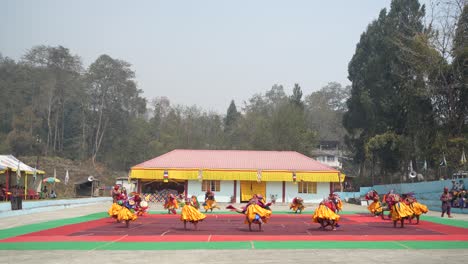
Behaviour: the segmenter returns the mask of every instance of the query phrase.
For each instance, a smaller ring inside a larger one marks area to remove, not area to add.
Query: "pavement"
[[[58,263],[115,263],[120,262],[143,263],[215,263],[219,264],[232,263],[308,263],[312,262],[319,263],[393,263],[398,262],[421,263],[459,263],[468,258],[468,251],[464,249],[434,250],[418,249],[397,250],[367,249],[308,249],[294,250],[286,249],[270,250],[256,249],[252,248],[247,250],[168,250],[148,251],[144,250],[134,251],[121,250],[117,251],[95,250],[53,250],[49,251],[41,250],[0,250],[0,263],[35,263],[42,261],[49,264]],[[61,209],[55,211],[41,212],[11,217],[0,218],[0,233],[4,229],[59,219],[78,217],[108,210],[111,204],[109,201],[84,206]],[[368,212],[365,206],[344,203],[344,211]],[[288,211],[288,204],[276,204],[272,206],[272,211]],[[468,221],[468,214],[453,214],[454,219]],[[150,204],[151,211],[163,211],[162,205]],[[440,212],[429,212],[427,215],[440,217]],[[306,211],[318,207],[315,205],[306,205]],[[461,244],[467,241],[460,241]],[[222,204],[223,209],[226,204]]]

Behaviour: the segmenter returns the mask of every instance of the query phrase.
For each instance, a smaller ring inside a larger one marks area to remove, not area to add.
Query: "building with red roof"
[[[169,190],[174,193],[182,194],[187,197],[195,195],[200,199],[204,200],[204,195],[207,190],[214,191],[217,202],[244,202],[249,200],[253,194],[262,194],[268,201],[274,197],[279,202],[290,202],[294,197],[299,196],[303,198],[305,202],[319,202],[332,191],[333,183],[342,183],[345,176],[338,170],[330,167],[302,154],[292,151],[265,151],[243,150],[194,150],[176,149],[160,156],[131,167],[130,178],[138,181],[138,191],[147,195],[155,195],[153,200],[158,201],[165,198],[165,192]]]

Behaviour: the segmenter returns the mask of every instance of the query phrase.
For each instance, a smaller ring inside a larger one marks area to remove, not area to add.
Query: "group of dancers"
[[[138,217],[147,214],[148,210],[148,203],[147,199],[142,199],[139,193],[132,193],[132,196],[128,196],[125,188],[123,186],[121,189],[120,185],[115,185],[111,192],[113,199],[113,203],[111,207],[108,211],[109,216],[115,219],[117,223],[125,223],[126,227],[128,228],[131,221],[135,221]]]
[[[418,202],[413,193],[402,194],[401,196],[392,190],[383,196],[382,202],[380,201],[380,197],[376,190],[371,190],[365,196],[366,200],[370,200],[373,202],[368,206],[368,210],[374,215],[377,216],[381,216],[382,219],[385,219],[385,212],[388,211],[388,218],[392,220],[395,228],[397,226],[397,222],[400,222],[400,227],[403,228],[404,226],[404,221],[407,220],[412,224],[412,219],[416,218],[416,224],[419,224],[419,219],[421,215],[428,212],[427,206]]]
[[[376,190],[371,190],[366,194],[366,199],[373,201],[367,208],[374,216],[380,216],[385,220],[385,212],[389,211],[388,218],[392,220],[395,228],[400,221],[400,227],[404,227],[404,220],[408,220],[411,224],[412,219],[416,217],[416,224],[418,224],[420,215],[428,212],[427,206],[419,203],[412,193],[404,194],[400,195],[391,191],[383,196],[382,203],[379,195]],[[187,229],[187,222],[192,223],[195,230],[198,230],[198,223],[205,219],[206,215],[199,210],[203,208],[206,213],[215,209],[220,209],[216,202],[213,192],[207,191],[205,194],[205,200],[201,205],[195,195],[185,199],[169,194],[167,199],[164,204],[164,208],[171,214],[176,214],[180,203],[182,207],[180,218],[184,225],[184,229]],[[138,193],[133,193],[129,198],[124,187],[121,189],[117,184],[112,191],[113,203],[109,211],[109,215],[116,219],[117,223],[125,223],[128,228],[130,222],[147,213],[148,209],[148,205],[147,200],[141,198]],[[267,223],[272,214],[270,207],[271,203],[266,203],[261,194],[255,194],[244,207],[237,208],[230,204],[225,208],[245,215],[245,219],[244,223],[248,225],[250,231],[252,231],[252,224],[257,225],[260,232],[263,224]],[[320,229],[326,230],[328,226],[332,230],[338,230],[340,217],[339,212],[342,211],[343,204],[338,194],[332,193],[322,201],[314,212],[312,218],[313,222],[320,224]],[[301,214],[305,208],[303,199],[300,197],[295,197],[289,207],[293,212]]]

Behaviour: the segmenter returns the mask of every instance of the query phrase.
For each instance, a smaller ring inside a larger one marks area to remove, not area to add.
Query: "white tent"
[[[1,167],[5,167],[5,169],[9,169],[15,172],[17,171],[19,165],[19,167],[21,172],[32,175],[36,171],[37,174],[45,174],[45,172],[41,170],[38,170],[29,166],[22,162],[12,155],[0,155],[0,169],[1,171]]]
[[[16,178],[17,183],[19,184],[21,177],[22,172],[24,176],[24,196],[26,197],[28,194],[28,175],[45,174],[45,172],[41,170],[38,170],[29,166],[22,162],[12,155],[0,155],[0,173],[6,173],[6,187],[7,193],[9,190],[11,185],[12,185],[9,179],[11,175],[11,172],[16,172],[17,177]],[[20,189],[15,188],[16,192]]]

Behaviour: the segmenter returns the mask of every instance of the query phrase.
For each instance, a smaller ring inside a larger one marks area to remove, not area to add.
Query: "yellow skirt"
[[[202,213],[196,208],[190,205],[186,205],[182,208],[180,220],[182,221],[197,222],[202,220],[206,218],[206,215]]]
[[[214,208],[218,208],[217,205],[216,201],[214,200],[208,200],[204,203],[207,205],[204,205],[204,209],[207,210],[213,209]]]
[[[325,205],[321,204],[315,211],[312,217],[313,218],[313,222],[317,223],[319,222],[318,219],[323,219],[328,220],[339,221],[340,217],[339,215],[335,213]]]
[[[393,221],[397,221],[402,219],[403,218],[407,217],[411,217],[414,213],[412,209],[409,206],[402,202],[399,202],[392,207],[391,213],[391,217]]]
[[[302,212],[305,208],[306,207],[302,204],[297,204],[291,203],[290,205],[290,209],[294,211],[301,210]]]
[[[137,219],[137,215],[132,212],[127,208],[122,206],[122,208],[119,212],[117,216],[118,221],[129,221],[127,220],[133,221]]]
[[[379,201],[374,202],[376,201],[372,202],[368,207],[368,210],[373,214],[381,213],[382,211],[382,207],[380,202]]]
[[[245,224],[252,223],[255,219],[256,215],[260,215],[259,216],[265,224],[266,224],[272,213],[270,210],[267,210],[263,208],[256,204],[252,204],[248,206],[246,212],[245,211],[246,218],[244,222]]]
[[[427,213],[428,211],[428,210],[427,206],[418,202],[413,202],[411,205],[411,207],[415,215],[419,215],[418,216],[424,213]]]
[[[116,203],[113,203],[111,207],[108,211],[109,216],[112,217],[117,217],[117,216],[122,208],[123,207]]]

